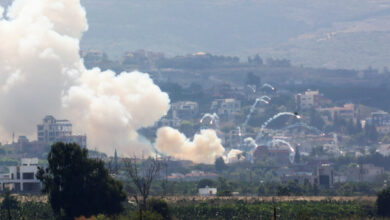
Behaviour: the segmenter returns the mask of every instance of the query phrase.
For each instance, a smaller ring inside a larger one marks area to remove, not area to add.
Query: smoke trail
[[[272,89],[270,90],[275,90],[275,88],[271,85],[267,83],[266,83],[262,85],[262,88],[266,88],[265,87]]]
[[[211,114],[209,113],[205,113],[200,120],[201,125],[207,117],[208,118],[210,119],[209,124],[205,127],[209,128],[213,126],[218,130],[219,130],[219,116],[215,113]]]
[[[257,98],[254,103],[251,107],[249,112],[247,116],[245,121],[244,121],[243,125],[244,131],[246,127],[251,117],[251,116],[253,113],[257,104],[257,103],[261,100]]]
[[[247,85],[248,88],[251,89],[252,92],[255,93],[256,93],[256,86],[254,85]]]
[[[260,99],[262,99],[266,101],[270,101],[271,99],[269,96],[265,95],[263,96],[261,96]]]
[[[256,98],[255,102],[254,103],[251,107],[249,112],[246,118],[246,119],[243,124],[243,129],[245,133],[246,129],[246,128],[249,121],[255,109],[258,102],[261,101],[265,103],[265,104],[269,104],[269,102],[271,99],[270,97],[266,96],[261,96],[260,98]]]
[[[150,150],[150,144],[140,141],[136,129],[152,125],[169,110],[169,97],[156,86],[147,74],[137,72],[129,73],[124,72],[117,76],[111,71],[102,71],[97,68],[90,70],[86,69],[79,55],[79,42],[82,35],[88,28],[86,17],[86,13],[79,0],[15,0],[7,10],[5,18],[0,17],[0,38],[4,43],[0,45],[0,107],[0,130],[3,136],[12,132],[32,136],[35,132],[35,126],[47,114],[51,114],[61,118],[68,118],[73,122],[75,133],[87,133],[89,147],[96,148],[101,151],[112,154],[114,145],[121,154],[130,154],[143,152],[147,154]]]
[[[284,140],[280,139],[274,139],[270,140],[267,144],[267,145],[270,144],[277,143],[281,143],[287,145],[290,151],[290,152],[294,153],[295,151],[295,150],[290,143]]]
[[[205,130],[201,130],[200,133],[195,135],[192,141],[186,138],[184,134],[180,133],[178,130],[168,127],[165,127],[158,129],[157,134],[156,145],[156,149],[160,152],[164,154],[169,155],[178,159],[186,160],[190,160],[196,163],[203,163],[210,164],[214,163],[216,158],[222,156],[225,150],[221,143],[221,140],[217,136],[216,131],[209,129]]]
[[[255,141],[252,137],[248,137],[244,139],[244,141],[245,145],[246,145],[254,149],[255,147],[256,149],[257,145]]]
[[[267,127],[269,123],[278,118],[285,115],[292,116],[299,118],[300,118],[299,116],[291,112],[283,112],[279,113],[275,115],[270,118],[265,122],[262,125],[258,134],[256,138],[256,141],[258,141],[258,140],[263,134],[263,130]]]

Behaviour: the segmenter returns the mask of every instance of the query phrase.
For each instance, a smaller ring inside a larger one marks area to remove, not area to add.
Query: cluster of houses
[[[202,179],[215,179],[219,176],[216,173],[194,170],[189,173],[185,174],[177,173],[173,173],[171,174],[167,177],[169,181],[198,181]]]
[[[327,158],[349,155],[356,157],[363,155],[361,150],[340,148],[339,140],[343,138],[336,133],[325,133],[321,130],[314,128],[314,133],[291,133],[283,131],[263,128],[271,138],[280,140],[276,147],[269,143],[255,147],[250,156],[246,155],[252,162],[268,160],[272,161],[280,167],[275,170],[282,182],[295,181],[302,184],[306,182],[325,187],[332,187],[334,183],[365,181],[370,182],[374,181],[385,173],[384,168],[369,164],[357,164],[342,170],[335,170]],[[256,90],[256,86],[251,86],[240,88],[234,88],[230,85],[222,84],[211,89],[210,96],[215,98],[207,111],[218,115],[219,125],[212,124],[199,120],[206,112],[202,111],[198,103],[194,101],[183,101],[172,103],[171,113],[156,123],[156,128],[165,125],[175,127],[179,129],[183,121],[192,122],[195,131],[204,127],[204,126],[214,128],[226,149],[239,149],[243,150],[245,146],[243,142],[244,137],[240,128],[242,124],[238,124],[237,116],[241,116],[250,103],[258,97],[265,95],[273,96],[270,91]],[[363,107],[352,103],[346,103],[340,106],[336,106],[317,90],[308,90],[303,93],[294,94],[298,112],[313,109],[320,114],[326,124],[331,124],[336,116],[343,119],[355,122],[359,120],[361,125],[371,124],[375,126],[379,134],[390,133],[390,114],[386,112],[367,107]],[[310,156],[311,149],[315,146],[322,146],[327,155],[313,157],[314,164],[293,164],[291,148],[296,148],[296,146],[287,146],[284,142],[294,143],[292,142],[300,142],[301,155]],[[189,180],[194,179],[193,174],[184,174],[174,173],[169,177],[173,180]],[[390,144],[382,143],[377,151],[383,155],[390,155]],[[261,112],[266,108],[266,104],[260,102],[257,106],[255,111]],[[195,175],[201,178],[214,178],[203,173],[199,174],[196,170]],[[257,134],[249,134],[255,136]]]

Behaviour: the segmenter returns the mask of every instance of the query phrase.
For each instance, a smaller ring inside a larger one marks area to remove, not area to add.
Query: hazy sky
[[[327,1],[311,0],[202,0],[195,1],[180,0],[81,0],[82,4],[86,7],[89,24],[89,30],[85,35],[82,41],[82,49],[98,49],[106,51],[111,57],[118,58],[122,52],[140,49],[144,49],[164,52],[170,55],[184,54],[202,51],[219,54],[236,55],[243,57],[258,53],[264,57],[277,57],[290,59],[296,64],[303,64],[307,66],[313,66],[357,68],[364,68],[368,66],[381,67],[388,65],[390,61],[390,1],[360,0],[331,0]],[[0,0],[3,6],[10,0]]]

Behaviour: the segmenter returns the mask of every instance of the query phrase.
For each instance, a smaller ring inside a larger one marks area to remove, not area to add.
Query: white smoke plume
[[[13,132],[33,136],[36,126],[47,113],[59,118],[67,118],[73,122],[75,133],[86,133],[88,137],[88,146],[112,154],[115,146],[123,154],[131,155],[137,153],[150,153],[150,144],[139,139],[137,129],[151,125],[165,114],[169,108],[169,97],[156,86],[147,74],[137,72],[129,73],[124,72],[117,76],[111,71],[102,71],[97,68],[90,70],[86,69],[79,55],[79,42],[83,34],[88,28],[86,13],[79,0],[15,0],[7,10],[5,15],[0,17],[0,38],[3,42],[0,46],[0,128],[2,138]],[[5,11],[0,7],[0,12]]]
[[[243,151],[237,149],[233,149],[231,150],[230,150],[226,158],[227,163],[233,163],[245,160],[245,157],[241,154],[243,154]]]
[[[201,130],[199,134],[195,134],[193,141],[189,140],[185,135],[181,133],[177,130],[169,127],[162,127],[157,132],[156,149],[160,152],[174,157],[177,159],[190,160],[196,163],[201,163],[210,164],[214,163],[216,158],[222,156],[225,150],[221,144],[221,140],[217,136],[216,132],[211,129]]]

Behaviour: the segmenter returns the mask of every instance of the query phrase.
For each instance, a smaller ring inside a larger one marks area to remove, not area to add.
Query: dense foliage
[[[274,215],[274,207],[279,220],[280,219],[325,219],[348,218],[364,218],[373,216],[374,207],[361,204],[354,202],[336,202],[332,201],[310,202],[305,201],[283,202],[263,202],[249,203],[244,201],[226,202],[219,202],[211,200],[208,203],[204,202],[196,204],[186,204],[182,205],[178,204],[172,207],[172,214],[179,219],[187,220],[185,219],[272,219]]]
[[[118,213],[123,210],[122,203],[127,198],[122,188],[122,184],[118,181],[114,180],[108,173],[103,161],[88,158],[88,150],[82,149],[76,144],[55,143],[51,148],[48,158],[49,167],[45,169],[40,167],[37,176],[44,184],[43,192],[49,194],[49,202],[55,214],[65,219],[73,219],[74,217],[95,215],[101,213],[110,215]]]
[[[376,203],[377,207],[377,211],[378,215],[385,217],[390,217],[390,208],[389,210],[390,204],[390,188],[386,188],[378,193],[377,201]]]
[[[22,202],[24,203],[17,202],[17,207],[12,207],[9,211],[11,212],[8,212],[7,208],[2,205],[0,211],[0,219],[13,219],[17,220],[21,219],[28,220],[34,220],[41,219],[50,220],[54,220],[55,218],[54,214],[49,204],[43,202],[39,202],[30,201],[26,202]],[[7,217],[11,216],[11,218]]]

